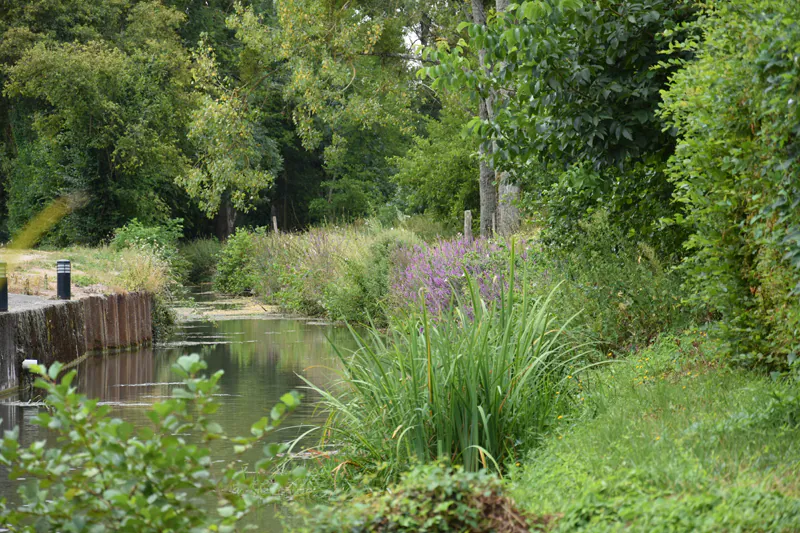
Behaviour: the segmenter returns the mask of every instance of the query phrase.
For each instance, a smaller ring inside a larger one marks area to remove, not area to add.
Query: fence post
[[[472,222],[472,215],[471,210],[465,210],[464,215],[464,236],[467,241],[471,243],[473,241]]]

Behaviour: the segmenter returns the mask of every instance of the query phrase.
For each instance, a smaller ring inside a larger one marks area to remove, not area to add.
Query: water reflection
[[[299,376],[303,376],[317,384],[325,385],[335,378],[336,361],[328,339],[341,346],[351,346],[350,333],[344,328],[291,319],[223,320],[215,323],[194,322],[183,324],[175,338],[163,347],[88,358],[77,366],[76,386],[87,395],[112,405],[112,416],[122,418],[137,426],[149,425],[146,407],[170,395],[178,380],[171,372],[171,365],[183,354],[200,353],[208,364],[210,374],[222,368],[224,375],[220,382],[220,408],[213,417],[229,435],[249,435],[249,427],[262,416],[266,416],[283,393],[305,386]],[[0,403],[1,430],[19,426],[22,445],[27,445],[36,440],[48,439],[45,431],[30,422],[42,407],[22,405],[20,397]],[[300,408],[292,415],[276,438],[284,441],[301,434],[310,425],[321,424],[325,415],[315,410],[315,397],[304,391],[306,396]],[[0,496],[13,497],[17,486],[7,479],[7,472],[0,470]],[[212,456],[216,459],[230,459],[230,446],[223,442],[212,442]],[[254,456],[245,458],[254,461],[260,452],[254,451]]]

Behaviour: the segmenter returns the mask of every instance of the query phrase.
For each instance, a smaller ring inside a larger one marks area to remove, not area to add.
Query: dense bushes
[[[386,327],[391,316],[418,315],[423,300],[429,314],[447,314],[456,298],[469,299],[468,276],[474,280],[482,298],[493,306],[508,288],[508,245],[502,241],[451,239],[424,243],[406,230],[342,228],[316,228],[301,234],[277,234],[239,230],[228,242],[222,252],[216,280],[216,289],[231,293],[242,293],[250,291],[288,311]],[[579,222],[576,234],[570,246],[552,246],[532,238],[521,238],[514,260],[519,283],[525,283],[532,294],[546,297],[556,286],[560,286],[554,310],[564,321],[577,315],[570,332],[607,350],[646,345],[662,331],[679,328],[701,316],[682,305],[681,279],[661,262],[655,250],[622,234],[621,230],[610,222],[606,211],[597,211],[593,216]]]
[[[504,493],[504,487],[498,479],[483,472],[472,473],[435,464],[416,468],[404,475],[399,483],[386,492],[360,495],[351,500],[340,501],[337,505],[300,510],[304,522],[291,530],[301,533],[338,533],[344,531],[355,533],[414,533],[422,531],[436,532],[511,533],[525,533],[529,532],[527,519]]]
[[[611,223],[607,211],[596,211],[592,216],[578,222],[572,243],[566,247],[543,247],[538,262],[531,264],[530,282],[545,288],[566,279],[561,286],[557,309],[565,318],[578,313],[573,329],[587,340],[600,343],[599,348],[616,350],[645,346],[663,332],[678,329],[702,317],[699,309],[692,313],[682,303],[681,278],[659,259],[657,252],[647,244],[625,237],[619,228]]]
[[[664,94],[663,119],[679,133],[679,144],[670,166],[670,178],[676,186],[675,200],[686,208],[682,215],[674,219],[692,233],[686,244],[691,253],[684,263],[693,300],[712,306],[722,315],[721,329],[731,356],[780,368],[797,357],[800,328],[800,302],[797,295],[800,279],[800,134],[800,66],[796,57],[800,48],[800,3],[777,0],[737,1],[712,3],[695,28],[700,35],[697,61],[688,64],[672,78],[669,90]]]
[[[273,234],[260,229],[253,231],[238,230],[228,241],[221,253],[215,285],[218,290],[229,293],[242,293],[251,291],[261,298],[280,305],[288,311],[313,316],[323,316],[365,323],[372,320],[385,325],[390,276],[396,252],[421,242],[413,233],[403,230],[349,226],[344,228],[333,227],[315,228],[300,234]]]
[[[254,290],[259,282],[251,259],[255,252],[255,244],[257,236],[263,235],[263,231],[252,233],[240,227],[233,235],[228,238],[225,245],[219,253],[217,267],[217,273],[214,279],[215,288],[220,291],[231,294],[242,294]]]
[[[204,238],[195,240],[180,246],[179,252],[189,266],[187,273],[187,280],[192,283],[199,283],[211,281],[216,273],[216,268],[222,246],[220,242],[214,238]]]
[[[385,325],[388,321],[387,312],[390,308],[391,284],[398,262],[398,258],[407,250],[420,242],[413,234],[402,230],[390,230],[380,233],[368,247],[364,256],[348,261],[345,266],[345,274],[338,283],[328,284],[325,295],[325,308],[332,317],[365,323],[372,322],[379,325]]]

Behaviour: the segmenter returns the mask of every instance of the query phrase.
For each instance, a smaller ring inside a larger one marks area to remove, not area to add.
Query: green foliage
[[[476,281],[469,280],[472,301],[433,321],[423,310],[422,318],[413,317],[396,322],[387,335],[372,329],[366,339],[353,332],[359,348],[352,354],[339,353],[342,364],[342,384],[328,391],[308,384],[323,397],[322,403],[331,414],[324,431],[325,438],[364,473],[376,474],[379,485],[415,463],[447,459],[471,472],[482,468],[498,470],[544,434],[571,402],[577,388],[580,356],[562,336],[566,324],[556,322],[551,312],[555,296],[534,301],[525,291],[518,294],[512,286],[500,305],[488,305],[480,300]]]
[[[425,53],[437,65],[424,67],[418,75],[433,78],[435,87],[464,91],[475,101],[488,98],[494,109],[489,121],[474,118],[468,126],[480,141],[491,146],[494,167],[512,171],[515,181],[524,182],[531,192],[534,205],[539,204],[538,192],[547,190],[558,195],[544,202],[552,218],[568,216],[572,228],[592,207],[609,209],[626,229],[655,241],[658,217],[673,213],[668,202],[672,187],[663,174],[663,165],[675,147],[673,132],[664,128],[656,113],[670,72],[678,68],[674,65],[653,69],[669,50],[677,58],[687,55],[673,46],[686,38],[681,25],[695,14],[691,3],[681,0],[623,0],[612,7],[601,2],[531,0],[514,5],[490,19],[487,25],[462,23],[462,39],[454,46],[442,41]],[[588,173],[592,179],[581,179],[577,187],[562,184]],[[476,68],[475,55],[482,55],[481,68]]]
[[[551,2],[533,0],[498,15],[486,26],[464,23],[470,40],[450,49],[445,45],[436,50],[428,50],[429,58],[441,60],[443,64],[423,69],[422,74],[433,77],[436,85],[470,89],[474,96],[488,97],[490,91],[512,89],[507,105],[496,112],[498,124],[478,125],[484,138],[496,138],[498,149],[495,154],[499,161],[523,161],[546,154],[564,162],[587,161],[597,165],[612,165],[640,159],[654,153],[668,153],[673,141],[655,116],[660,99],[659,90],[665,86],[668,72],[651,70],[663,56],[658,55],[681,37],[675,30],[692,15],[691,5],[681,0],[626,0],[613,9],[595,3],[575,1]],[[464,54],[468,51],[486,50],[488,65],[502,65],[500,75],[481,69],[472,71]]]
[[[174,248],[165,248],[155,244],[150,244],[146,242],[135,243],[126,248],[119,259],[118,272],[114,282],[117,287],[126,291],[145,291],[153,297],[152,316],[153,336],[155,340],[163,340],[171,334],[177,321],[177,315],[172,308],[175,293],[180,289],[180,276],[176,270]]]
[[[569,166],[566,170],[557,164],[542,165],[525,173],[520,181],[524,191],[521,205],[544,226],[543,239],[550,244],[564,248],[579,246],[578,242],[583,234],[581,223],[599,211],[606,212],[625,239],[648,241],[662,257],[672,260],[680,253],[681,245],[686,237],[686,231],[676,226],[664,228],[659,219],[674,215],[676,209],[670,203],[672,188],[664,176],[664,165],[656,162],[635,164],[624,171],[612,166],[596,171],[587,161]]]
[[[303,525],[290,529],[299,533],[320,533],[348,531],[355,533],[382,532],[463,532],[488,533],[500,531],[511,533],[522,533],[528,531],[525,517],[517,510],[513,502],[504,493],[504,487],[498,479],[485,472],[467,472],[442,465],[430,465],[416,468],[403,475],[399,483],[386,492],[358,496],[353,499],[344,499],[331,506],[313,508],[309,510],[299,510],[303,519]]]
[[[513,496],[528,513],[551,521],[550,531],[660,531],[796,531],[800,525],[800,500],[796,472],[800,456],[797,382],[770,379],[753,373],[720,367],[719,346],[708,342],[703,331],[678,337],[663,337],[653,347],[603,368],[600,373],[586,375],[584,408],[565,420],[540,450],[534,451],[512,475]]]
[[[259,282],[259,278],[252,262],[252,258],[255,252],[255,241],[256,235],[263,235],[263,228],[252,233],[243,228],[238,228],[234,235],[230,236],[219,254],[219,259],[217,265],[217,273],[214,279],[214,285],[216,290],[229,294],[243,294],[254,290]]]
[[[746,362],[784,368],[797,358],[800,327],[800,302],[796,296],[800,281],[800,219],[797,208],[800,197],[800,144],[797,125],[800,120],[800,67],[795,59],[800,51],[800,32],[797,25],[800,9],[796,3],[767,0],[752,2],[711,2],[697,25],[702,34],[695,44],[698,58],[673,76],[669,90],[664,93],[663,117],[678,133],[679,145],[668,170],[675,187],[675,201],[686,209],[672,220],[692,232],[685,246],[692,253],[682,265],[688,277],[688,291],[694,302],[710,306],[721,314],[720,330],[730,355]]]
[[[194,283],[208,282],[213,280],[216,273],[216,269],[222,247],[221,243],[216,238],[202,238],[191,241],[179,247],[179,253],[189,265],[189,269],[187,273],[187,281]]]
[[[14,531],[56,531],[91,532],[235,531],[246,517],[262,506],[277,501],[277,492],[293,478],[302,474],[302,470],[275,476],[272,486],[266,491],[254,490],[255,476],[248,476],[236,459],[224,466],[213,468],[208,443],[221,440],[229,442],[233,458],[263,442],[300,402],[297,393],[285,394],[269,416],[252,425],[251,436],[230,438],[208,417],[220,407],[215,399],[222,370],[207,378],[203,373],[207,365],[196,355],[179,357],[172,370],[183,379],[183,386],[173,390],[171,399],[156,403],[146,412],[153,425],[136,429],[131,424],[109,416],[111,408],[78,394],[71,384],[77,372],[73,370],[57,381],[62,365],[57,363],[47,369],[36,366],[36,385],[47,393],[48,410],[40,412],[33,422],[55,435],[58,448],[48,448],[43,440],[21,449],[18,441],[19,428],[5,432],[0,449],[0,461],[11,468],[11,479],[26,479],[19,491],[21,503],[17,505],[0,504],[0,515],[4,525]],[[256,471],[263,472],[286,447],[269,443],[264,449],[264,457],[253,466]],[[184,438],[188,433],[196,440],[190,443]]]
[[[346,263],[342,282],[329,284],[325,292],[325,308],[331,318],[344,319],[350,322],[365,324],[372,323],[378,326],[387,326],[389,318],[390,304],[389,300],[391,279],[397,264],[396,255],[399,251],[408,249],[421,243],[419,239],[407,231],[401,230],[390,230],[379,233],[360,257]]]
[[[454,238],[463,228],[463,219],[459,226],[455,227],[435,217],[431,214],[418,214],[402,217],[397,224],[400,227],[414,234],[422,240],[426,242],[433,242],[439,239],[443,239]]]
[[[284,310],[309,316],[321,316],[363,323],[373,321],[385,325],[387,321],[387,298],[395,251],[420,243],[419,239],[406,230],[384,230],[378,225],[374,227],[323,227],[296,234],[266,232],[263,228],[251,232],[241,229],[227,241],[219,256],[215,286],[221,292],[236,293],[251,292],[270,303],[280,305]]]
[[[566,277],[566,282],[561,286],[558,311],[565,318],[578,314],[572,329],[586,341],[598,343],[598,348],[605,351],[647,345],[663,332],[685,327],[694,319],[700,317],[682,305],[681,277],[662,264],[656,251],[645,243],[626,238],[618,227],[611,223],[609,213],[598,210],[590,217],[580,221],[575,229],[573,241],[568,248],[544,247],[540,254],[531,254],[533,271],[529,278],[542,294]]]
[[[191,266],[186,257],[178,253],[178,241],[183,235],[183,219],[171,219],[160,225],[148,226],[134,218],[127,225],[116,229],[110,244],[112,249],[123,252],[119,262],[118,273],[113,283],[125,291],[147,291],[153,298],[152,318],[154,339],[161,340],[167,338],[173,331],[178,318],[172,307],[175,299],[175,293],[180,290],[182,281],[186,279]]]
[[[16,104],[10,118],[14,157],[8,161],[9,229],[15,233],[37,212],[58,195],[71,194],[78,208],[70,218],[62,222],[60,241],[97,242],[106,238],[112,229],[135,217],[150,223],[168,219],[170,195],[175,193],[171,178],[183,171],[187,160],[179,143],[190,105],[188,57],[176,31],[184,15],[157,2],[140,2],[125,10],[104,1],[85,8],[65,2],[51,12],[37,4],[15,11],[13,22],[20,25],[9,36],[16,47],[5,58],[4,95]],[[73,35],[58,36],[60,27]]]
[[[478,163],[474,156],[477,151],[477,144],[473,138],[462,139],[461,131],[468,118],[464,112],[457,113],[446,109],[440,120],[429,119],[426,124],[426,135],[415,136],[413,145],[405,155],[391,159],[398,170],[392,179],[398,186],[398,195],[409,211],[417,213],[427,213],[453,227],[463,227],[464,210],[473,210],[476,223],[478,219]]]
[[[115,230],[111,243],[112,247],[117,250],[121,250],[131,247],[141,245],[146,245],[154,247],[176,247],[179,239],[183,236],[183,219],[171,219],[163,224],[152,226],[147,226],[135,218],[124,226]]]
[[[192,113],[188,129],[188,139],[197,149],[196,165],[186,174],[177,177],[177,182],[185,188],[190,196],[198,200],[200,209],[210,216],[216,215],[223,200],[228,199],[236,209],[246,211],[251,208],[259,193],[271,185],[276,171],[280,170],[281,160],[274,141],[266,136],[262,128],[258,128],[258,112],[229,88],[231,81],[227,79],[220,81],[213,55],[204,49],[205,43],[200,42],[201,48],[195,58],[194,80],[207,90],[201,98],[201,103]]]

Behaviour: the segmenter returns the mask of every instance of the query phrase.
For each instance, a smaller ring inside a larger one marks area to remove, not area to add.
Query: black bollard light
[[[8,288],[7,267],[7,263],[0,263],[0,312],[8,312]]]
[[[69,260],[57,260],[57,298],[61,300],[71,300],[71,265]]]

